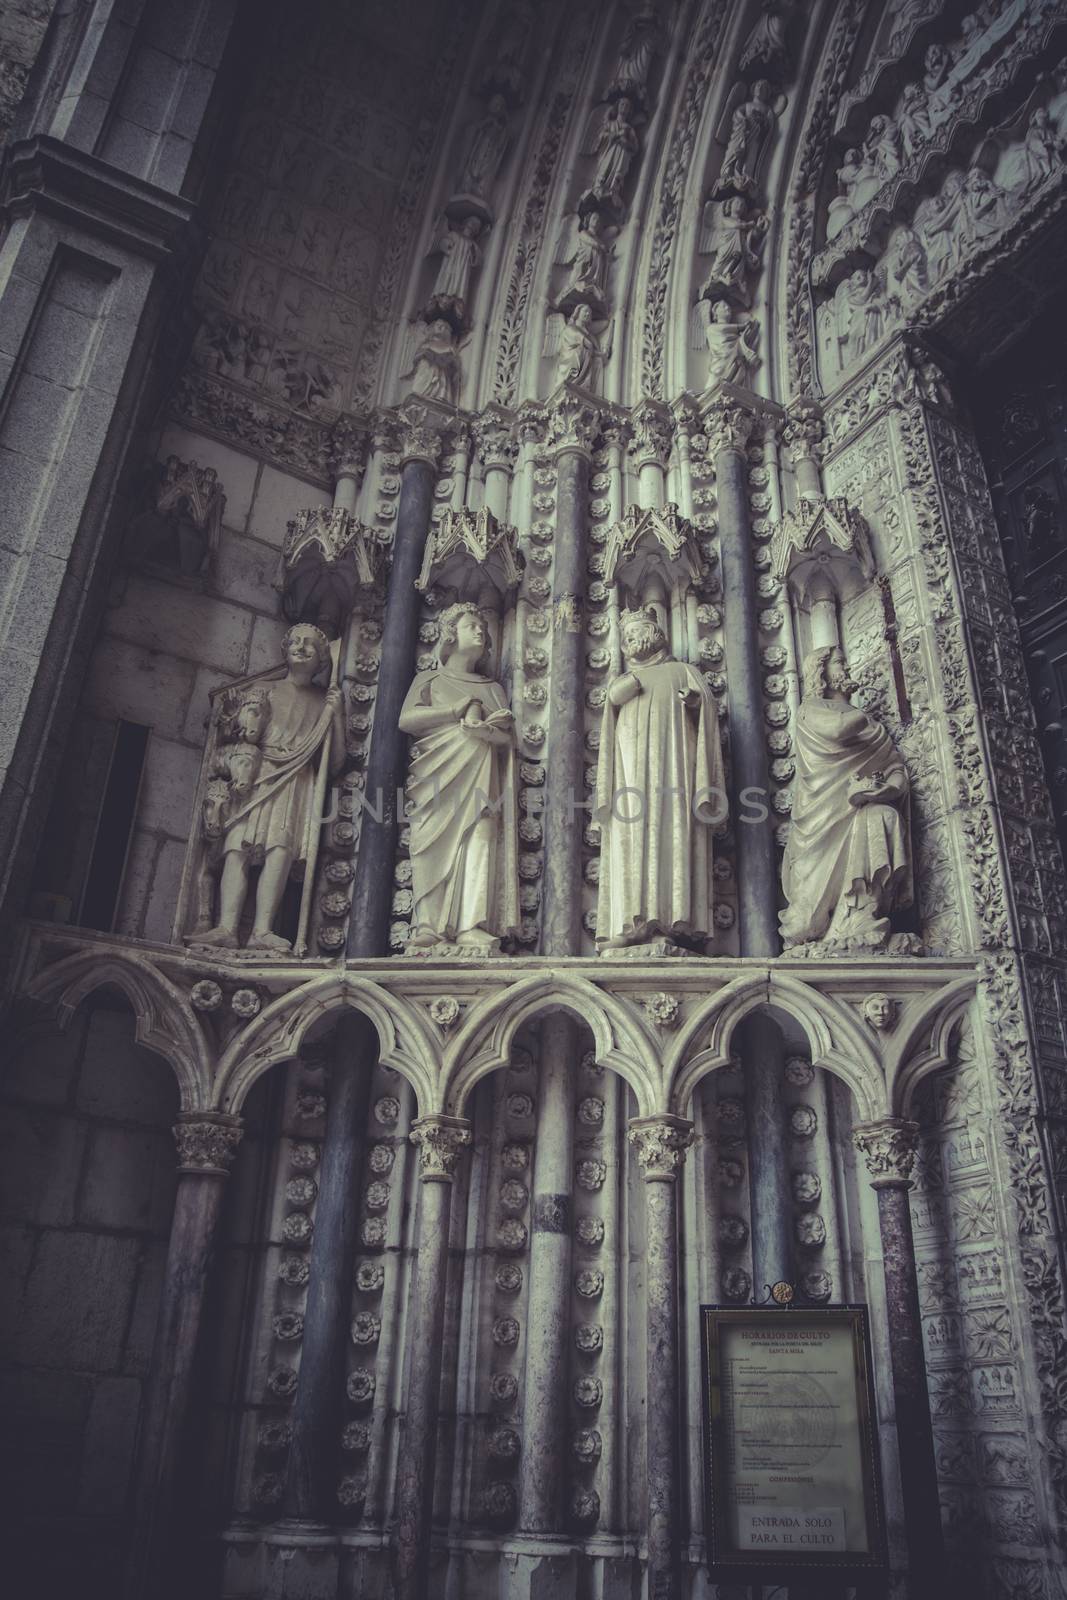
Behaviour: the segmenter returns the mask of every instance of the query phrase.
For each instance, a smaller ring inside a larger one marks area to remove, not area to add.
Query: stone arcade
[[[306,0],[19,1],[4,12],[0,425],[3,1119],[5,1569],[20,1596],[360,1600],[707,1600],[696,1307],[749,1301],[785,1278],[809,1301],[869,1304],[894,1596],[1059,1600],[1067,1590],[1067,1320],[1062,1233],[1067,1147],[1066,373],[1062,357],[1067,17],[1063,0],[587,0]]]

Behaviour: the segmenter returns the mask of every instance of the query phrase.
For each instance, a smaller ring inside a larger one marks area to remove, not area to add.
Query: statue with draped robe
[[[686,945],[699,953],[712,930],[712,851],[710,827],[725,820],[726,800],[716,703],[699,670],[671,658],[665,634],[652,607],[624,613],[622,631],[627,670],[610,685],[603,714],[594,814],[602,838],[596,940],[601,954],[614,955],[641,946],[641,954],[676,954]]]
[[[904,763],[881,723],[848,700],[854,689],[842,651],[834,645],[811,650],[804,662],[805,694],[796,718],[796,784],[791,823],[783,866],[782,886],[788,904],[779,921],[785,948],[815,943],[849,954],[879,953],[891,947],[889,913],[911,905],[913,892],[908,807],[909,780]]]
[[[408,792],[413,804],[410,820],[413,909],[408,951],[419,953],[454,944],[473,955],[492,955],[519,924],[514,720],[501,686],[477,670],[489,642],[486,628],[476,605],[460,602],[441,613],[437,668],[418,673],[400,710],[399,727],[413,738]]]

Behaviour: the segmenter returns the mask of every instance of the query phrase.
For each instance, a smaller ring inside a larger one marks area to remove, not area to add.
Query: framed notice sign
[[[795,1309],[702,1306],[701,1310],[708,1559],[715,1581],[752,1577],[784,1582],[807,1569],[835,1570],[844,1583],[885,1567],[885,1537],[873,1425],[870,1354],[865,1308],[857,1306]]]

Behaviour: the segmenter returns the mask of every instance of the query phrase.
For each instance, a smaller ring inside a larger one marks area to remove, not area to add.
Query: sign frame
[[[708,1567],[712,1581],[784,1583],[801,1579],[806,1574],[835,1577],[842,1585],[867,1587],[871,1579],[888,1572],[886,1529],[878,1450],[869,1323],[866,1304],[851,1303],[832,1305],[700,1305],[705,1531]],[[754,1328],[847,1328],[851,1339],[856,1431],[868,1544],[867,1551],[796,1551],[742,1549],[731,1538],[728,1509],[731,1483],[730,1450],[722,1392],[722,1327]]]

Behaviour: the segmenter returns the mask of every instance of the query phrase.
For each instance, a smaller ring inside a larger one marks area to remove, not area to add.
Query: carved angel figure
[[[449,322],[438,317],[427,325],[417,344],[411,369],[403,377],[411,376],[413,393],[454,406],[457,402],[461,375],[461,363],[455,334]]]
[[[593,151],[600,158],[590,191],[595,199],[615,211],[621,210],[623,188],[630,168],[639,150],[638,136],[632,124],[634,107],[632,101],[625,95],[605,109]]]
[[[796,0],[763,0],[761,14],[750,31],[739,60],[739,67],[743,72],[756,63],[766,65],[779,62],[784,59],[786,52],[788,24],[796,10]]]
[[[544,354],[556,355],[555,384],[571,383],[595,391],[603,363],[610,357],[612,347],[602,348],[601,339],[611,324],[600,323],[601,334],[594,332],[592,307],[580,302],[566,318],[558,313],[548,317]]]
[[[233,712],[235,743],[219,751],[213,775],[229,780],[225,797],[218,784],[209,783],[201,819],[205,837],[222,859],[218,924],[186,936],[194,943],[226,948],[236,947],[252,869],[259,866],[249,947],[287,952],[291,944],[272,930],[292,868],[309,857],[318,823],[314,807],[316,765],[325,744],[330,771],[338,769],[346,757],[341,689],[316,687],[314,677],[330,669],[330,647],[325,635],[311,624],[296,624],[283,639],[286,676],[247,694]]]
[[[501,686],[479,670],[489,642],[485,624],[476,606],[460,602],[441,613],[437,669],[417,674],[398,718],[401,730],[412,736],[410,779],[413,913],[410,950],[428,949],[443,942],[457,944],[491,955],[519,924],[517,830],[514,758],[514,720]]]
[[[427,308],[431,314],[447,314],[461,322],[465,319],[472,273],[482,260],[478,242],[484,224],[476,214],[465,218],[458,228],[446,224],[439,234],[433,250],[441,253],[442,260]]]
[[[559,298],[561,305],[573,300],[584,300],[598,309],[604,306],[606,296],[608,267],[611,253],[600,211],[590,210],[564,227],[556,257],[557,264],[570,266],[570,272]]]
[[[486,116],[474,127],[470,147],[458,183],[459,192],[487,202],[491,188],[504,156],[508,144],[507,103],[502,95],[494,94],[489,101]]]
[[[747,94],[743,85],[738,85],[732,93],[717,134],[719,141],[725,144],[723,163],[715,188],[716,195],[734,190],[743,194],[750,193],[755,187],[766,145],[778,111],[784,103],[777,105],[774,91],[768,80],[760,79],[753,84]]]
[[[824,940],[852,954],[883,951],[889,943],[889,912],[912,903],[911,853],[907,806],[909,783],[905,765],[881,724],[848,700],[854,689],[842,651],[837,647],[822,647],[809,653],[804,662],[805,693],[796,720],[797,781],[790,832],[783,864],[782,885],[788,904],[779,921],[785,948]]]
[[[620,48],[619,62],[607,92],[609,96],[624,95],[644,105],[652,62],[663,46],[664,38],[662,26],[654,8],[648,7],[632,18],[626,29]]]
[[[706,299],[724,293],[746,308],[752,303],[746,275],[759,269],[761,251],[768,227],[767,217],[760,211],[749,212],[744,198],[735,197],[720,201],[712,200],[705,205],[698,247],[701,253],[712,254],[712,261],[701,294]]]
[[[694,322],[710,355],[706,388],[711,389],[724,382],[746,384],[749,370],[758,365],[759,358],[756,351],[760,325],[753,320],[733,320],[730,306],[724,301],[710,302],[702,299],[694,309]]]

